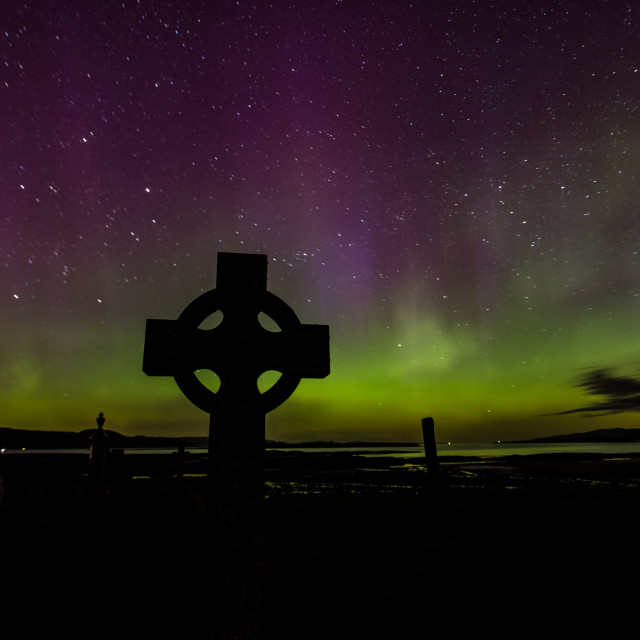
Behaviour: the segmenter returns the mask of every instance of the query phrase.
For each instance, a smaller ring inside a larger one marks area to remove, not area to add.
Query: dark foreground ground
[[[465,633],[520,637],[531,633],[603,631],[614,637],[637,624],[640,582],[640,460],[545,456],[488,461],[458,460],[445,465],[449,488],[423,487],[424,471],[387,457],[361,459],[331,453],[324,456],[286,456],[268,459],[265,537],[266,606],[265,637],[273,639],[409,637],[433,637]],[[3,640],[45,638],[90,639],[191,639],[197,636],[200,543],[205,480],[201,477],[185,477],[181,484],[166,468],[166,458],[127,458],[127,475],[102,505],[87,494],[86,461],[80,458],[20,457],[0,459],[0,472],[5,479],[5,497],[0,512],[0,634]]]

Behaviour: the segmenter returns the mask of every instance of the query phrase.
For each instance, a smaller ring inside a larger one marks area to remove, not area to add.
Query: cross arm
[[[146,326],[143,362],[143,373],[152,376],[174,376],[179,373],[189,370],[194,371],[194,355],[197,355],[198,350],[193,340],[193,332],[182,324],[174,320],[148,319]]]
[[[284,332],[275,334],[271,337],[269,355],[266,359],[268,368],[288,373],[301,378],[325,378],[330,372],[329,327],[325,325],[299,325]]]

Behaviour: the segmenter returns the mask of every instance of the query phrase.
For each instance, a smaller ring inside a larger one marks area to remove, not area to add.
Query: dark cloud
[[[582,413],[587,417],[633,411],[640,411],[640,377],[620,376],[613,375],[610,369],[602,368],[591,370],[579,377],[576,381],[576,386],[585,390],[586,394],[603,397],[599,400],[586,406],[547,415],[562,415],[576,413]]]

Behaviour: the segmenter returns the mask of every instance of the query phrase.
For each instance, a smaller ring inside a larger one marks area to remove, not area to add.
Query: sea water
[[[589,453],[618,455],[623,454],[640,453],[640,441],[629,443],[470,443],[441,443],[437,444],[438,457],[455,456],[496,457],[504,456],[561,453]],[[399,447],[366,447],[292,448],[280,449],[280,451],[294,451],[322,453],[343,452],[371,456],[386,456],[407,458],[424,456],[424,450],[422,445]]]
[[[497,457],[503,456],[564,453],[616,455],[640,454],[640,442],[628,443],[465,443],[438,443],[437,449],[439,457],[454,456]],[[268,448],[269,451],[320,453],[349,453],[370,456],[387,456],[403,458],[424,457],[424,450],[421,445],[397,447],[391,446],[361,446],[355,447],[346,445],[342,447],[302,447]],[[0,453],[21,454],[89,454],[89,449],[26,449],[20,450],[0,449]],[[125,454],[170,454],[176,452],[176,448],[130,448],[124,450]],[[186,448],[194,454],[207,454],[207,448]]]

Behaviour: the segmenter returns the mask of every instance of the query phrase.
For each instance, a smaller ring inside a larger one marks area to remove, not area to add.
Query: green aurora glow
[[[191,300],[214,286],[217,251],[259,252],[269,256],[269,289],[293,307],[302,322],[330,325],[332,372],[325,380],[304,380],[288,402],[267,416],[267,438],[419,441],[421,417],[434,416],[438,440],[457,442],[512,440],[600,428],[638,426],[635,412],[603,416],[549,415],[589,404],[575,380],[587,371],[606,367],[618,374],[637,375],[640,362],[640,148],[639,17],[633,4],[583,1],[510,3],[508,10],[466,0],[437,3],[348,1],[337,3],[209,3],[187,0],[179,3],[91,3],[72,9],[52,2],[35,12],[10,1],[3,43],[2,159],[0,163],[0,354],[0,427],[77,430],[94,427],[97,412],[105,412],[108,428],[130,435],[206,435],[209,419],[184,398],[172,379],[148,378],[141,371],[146,318],[176,318]]]
[[[522,315],[522,323],[512,323],[513,314],[504,313],[504,324],[494,321],[492,332],[479,333],[468,327],[448,327],[425,312],[397,317],[395,324],[381,326],[374,318],[369,326],[350,330],[332,322],[332,374],[324,380],[304,380],[288,402],[267,416],[267,437],[295,441],[314,439],[371,439],[413,441],[421,439],[420,419],[427,415],[435,416],[439,440],[463,442],[515,439],[613,426],[635,426],[635,414],[596,417],[586,420],[576,415],[539,417],[544,414],[584,405],[584,394],[571,384],[577,373],[594,367],[604,361],[627,371],[633,363],[629,355],[640,351],[640,340],[632,320],[638,311],[636,303],[631,309],[617,309],[614,331],[610,313],[599,317],[579,318],[572,324],[552,313]],[[143,329],[113,334],[105,322],[98,327],[68,328],[66,333],[52,330],[39,332],[35,341],[32,328],[23,331],[23,338],[4,345],[4,352],[13,356],[4,380],[3,406],[6,423],[18,427],[80,430],[91,426],[94,412],[105,410],[110,428],[129,434],[203,435],[207,433],[208,418],[185,399],[171,378],[148,378],[141,372]],[[303,321],[314,313],[297,310]]]

